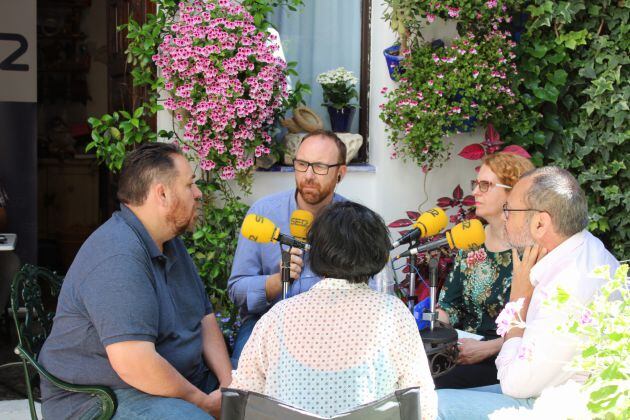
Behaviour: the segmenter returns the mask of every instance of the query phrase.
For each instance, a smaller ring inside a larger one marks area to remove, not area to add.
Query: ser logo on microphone
[[[305,227],[309,226],[311,222],[307,220],[300,218],[293,217],[292,219],[291,217],[290,223],[291,225]]]

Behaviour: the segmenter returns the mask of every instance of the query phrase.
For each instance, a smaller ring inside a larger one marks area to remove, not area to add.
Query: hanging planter
[[[428,169],[441,166],[449,156],[452,143],[444,140],[445,134],[468,132],[478,125],[500,119],[505,125],[518,118],[519,105],[512,89],[518,86],[518,73],[514,62],[515,56],[512,50],[515,44],[504,31],[492,31],[486,35],[478,37],[471,33],[455,40],[448,46],[424,44],[410,52],[405,61],[405,77],[400,80],[396,89],[388,92],[385,87],[382,91],[387,102],[382,105],[380,117],[387,125],[387,133],[396,157],[412,160],[422,167]]]
[[[388,70],[391,80],[397,81],[400,75],[404,74],[404,69],[401,65],[401,62],[404,58],[400,52],[400,45],[394,45],[384,50],[383,53],[385,57]]]

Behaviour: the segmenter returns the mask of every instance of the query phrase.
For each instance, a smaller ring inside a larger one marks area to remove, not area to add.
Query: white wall
[[[404,163],[398,159],[394,160],[390,158],[391,152],[387,146],[384,123],[379,119],[379,105],[385,101],[380,92],[382,87],[394,88],[395,84],[389,77],[382,51],[395,42],[395,37],[388,25],[382,18],[384,7],[379,0],[372,1],[370,68],[369,121],[369,163],[377,168],[374,173],[356,172],[349,172],[336,191],[348,198],[365,205],[380,213],[387,223],[405,216],[405,211],[414,209],[423,211],[435,206],[437,198],[451,195],[456,185],[460,184],[466,194],[470,193],[469,188],[469,180],[475,177],[474,168],[479,165],[479,161],[471,161],[458,157],[457,153],[467,144],[483,141],[483,128],[470,133],[451,136],[453,157],[443,168],[433,170],[427,175],[423,174],[420,168],[412,163]],[[294,187],[293,173],[266,172],[256,172],[251,195],[244,199],[249,204],[266,195]],[[163,111],[158,117],[159,128],[168,129],[172,126],[170,116]],[[452,31],[452,27],[438,27],[434,31],[442,36],[448,36]],[[420,204],[426,199],[423,186],[426,177],[427,202],[419,209]]]

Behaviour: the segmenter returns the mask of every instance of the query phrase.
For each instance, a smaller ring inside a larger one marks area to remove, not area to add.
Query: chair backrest
[[[322,419],[327,418],[343,420],[397,420],[420,419],[420,390],[417,386],[396,391],[395,392],[373,402],[356,407],[352,411],[338,414],[332,417],[324,417],[309,413],[299,408],[291,406],[273,398],[258,393],[228,388],[222,388],[221,420],[273,420],[277,419],[292,420]]]
[[[20,346],[32,354],[35,359],[51,330],[54,316],[54,308],[50,309],[46,307],[47,300],[54,300],[55,304],[64,278],[45,268],[25,264],[14,277],[11,289],[11,306],[18,336]]]

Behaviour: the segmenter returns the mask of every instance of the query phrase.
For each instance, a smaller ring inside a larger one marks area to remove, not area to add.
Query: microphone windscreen
[[[470,220],[466,220],[453,227],[446,235],[448,243],[451,248],[466,250],[477,248],[483,244],[485,240],[485,231],[480,220],[476,219],[472,219]]]
[[[314,218],[313,214],[311,212],[304,210],[299,210],[299,209],[292,212],[290,219],[290,232],[291,236],[303,242],[306,242],[308,233]]]
[[[421,237],[424,237],[436,235],[446,227],[448,223],[448,218],[445,212],[441,208],[437,207],[420,214],[414,225],[421,231]]]
[[[241,232],[242,235],[249,240],[261,243],[268,243],[277,240],[279,234],[279,230],[272,221],[262,216],[254,214],[250,214],[245,217],[242,225]]]

